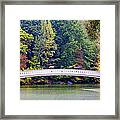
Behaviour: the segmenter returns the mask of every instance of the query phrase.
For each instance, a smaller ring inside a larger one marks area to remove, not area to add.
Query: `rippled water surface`
[[[56,87],[54,88],[21,88],[20,91],[20,99],[23,100],[99,100],[100,98],[100,89],[98,88],[73,88],[69,87],[71,88],[67,87],[69,88],[59,88],[61,87],[57,88]]]

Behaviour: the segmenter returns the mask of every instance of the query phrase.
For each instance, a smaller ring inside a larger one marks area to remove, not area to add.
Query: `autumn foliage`
[[[21,20],[20,23],[20,70],[27,70],[48,69],[53,69],[51,68],[58,69],[67,69],[72,68],[76,69],[93,70],[100,71],[100,21],[98,20]],[[88,80],[86,81],[93,80],[93,78],[82,78],[74,77],[73,81]],[[56,78],[54,79],[59,79],[60,77]]]

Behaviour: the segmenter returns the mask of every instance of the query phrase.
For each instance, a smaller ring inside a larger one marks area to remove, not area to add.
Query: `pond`
[[[64,87],[66,88],[60,87],[45,87],[41,88],[20,88],[20,99],[23,100],[100,100],[100,88],[92,88],[94,87],[89,88],[85,88],[71,87]]]

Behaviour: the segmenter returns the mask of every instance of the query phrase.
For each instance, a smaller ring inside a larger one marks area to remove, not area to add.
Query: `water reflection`
[[[20,99],[23,100],[99,100],[100,98],[100,90],[101,89],[97,88],[92,89],[94,88],[88,89],[84,88],[80,89],[82,88],[73,88],[70,87],[66,88],[62,89],[64,88],[21,88],[20,91]]]

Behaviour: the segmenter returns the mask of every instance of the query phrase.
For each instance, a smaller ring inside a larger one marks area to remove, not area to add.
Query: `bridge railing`
[[[43,69],[41,70],[35,70],[21,71],[20,74],[20,78],[30,77],[39,76],[50,76],[63,75],[76,76],[80,76],[93,77],[100,78],[100,72],[98,71],[86,70],[72,69]]]

